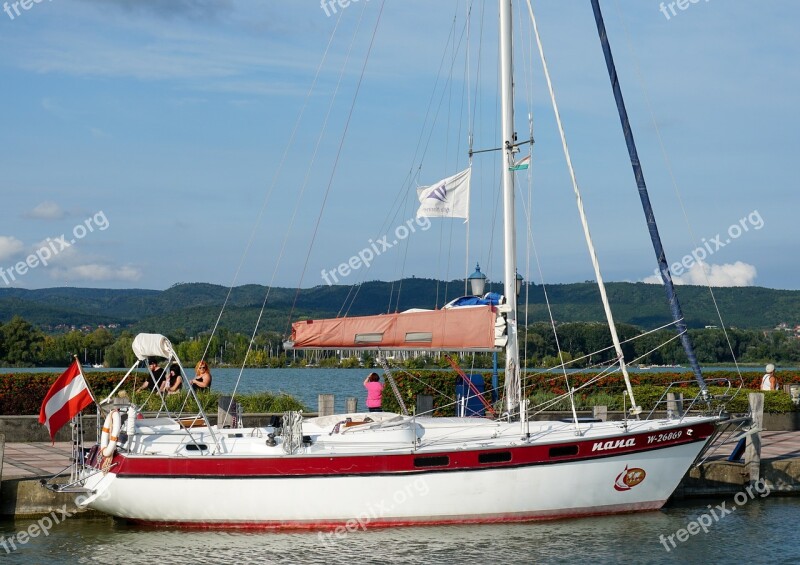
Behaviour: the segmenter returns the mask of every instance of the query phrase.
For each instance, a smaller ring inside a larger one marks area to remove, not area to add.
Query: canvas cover
[[[417,311],[370,316],[300,321],[293,324],[291,340],[285,344],[288,349],[333,349],[418,350],[422,349],[439,350],[453,350],[492,351],[496,349],[495,334],[496,309],[490,305],[482,305],[438,310]]]
[[[139,360],[143,360],[149,357],[153,357],[170,358],[173,351],[170,341],[162,335],[158,334],[149,334],[141,333],[136,336],[132,344],[132,349]]]

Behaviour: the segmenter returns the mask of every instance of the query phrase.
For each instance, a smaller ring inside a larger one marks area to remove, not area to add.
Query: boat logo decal
[[[610,450],[620,448],[634,447],[636,444],[636,438],[630,438],[626,440],[622,439],[605,441],[606,442],[595,442],[592,447],[592,452]]]
[[[642,468],[633,468],[629,469],[626,464],[625,470],[617,476],[614,485],[614,489],[618,491],[627,491],[644,481],[646,473]]]

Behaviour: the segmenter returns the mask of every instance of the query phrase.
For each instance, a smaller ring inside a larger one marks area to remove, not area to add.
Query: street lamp
[[[484,293],[486,280],[487,278],[481,271],[478,263],[476,263],[476,271],[467,278],[470,284],[472,295],[477,296],[482,296]],[[517,292],[519,293],[519,288]]]

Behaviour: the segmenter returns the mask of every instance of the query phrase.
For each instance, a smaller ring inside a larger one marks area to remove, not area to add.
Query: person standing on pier
[[[766,374],[762,377],[761,386],[761,390],[768,391],[773,390],[777,390],[778,383],[774,373],[775,373],[775,365],[771,363],[766,365]]]
[[[384,384],[380,382],[380,378],[378,374],[372,371],[367,377],[364,382],[364,387],[366,388],[367,392],[366,406],[370,412],[378,412],[382,411],[382,393],[384,386]]]

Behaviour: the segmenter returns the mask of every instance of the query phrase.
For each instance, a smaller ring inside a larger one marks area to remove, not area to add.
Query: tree
[[[9,322],[2,327],[2,336],[5,346],[5,359],[7,364],[14,366],[34,365],[40,358],[44,341],[44,334],[19,316],[14,316]]]
[[[123,332],[117,340],[111,345],[105,349],[105,361],[108,367],[131,367],[136,361],[136,357],[131,348],[133,337],[129,332]]]
[[[89,348],[91,354],[98,350],[102,351],[107,347],[114,343],[115,340],[110,331],[105,328],[98,328],[86,336],[84,341],[85,347]]]

